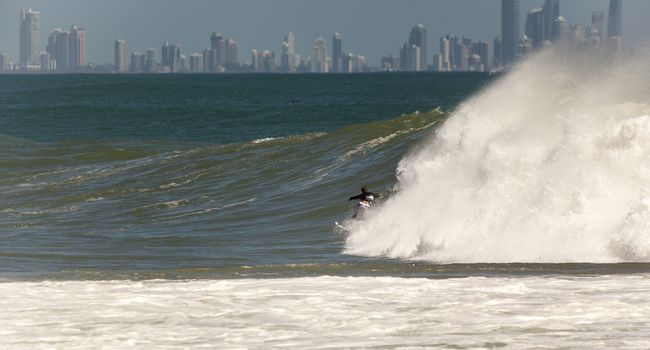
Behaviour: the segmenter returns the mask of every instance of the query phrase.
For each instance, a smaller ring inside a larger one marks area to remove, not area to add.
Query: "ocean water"
[[[353,348],[404,349],[649,348],[650,246],[649,238],[650,100],[647,59],[611,63],[546,54],[535,57],[506,74],[234,75],[112,76],[108,75],[0,76],[0,349],[136,348],[315,349]],[[346,200],[364,185],[383,195],[362,220],[350,220],[355,203]]]

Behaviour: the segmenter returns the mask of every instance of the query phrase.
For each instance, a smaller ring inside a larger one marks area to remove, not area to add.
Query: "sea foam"
[[[363,221],[353,225],[346,242],[346,252],[351,254],[449,262],[597,262],[650,261],[650,93],[647,83],[650,79],[650,64],[643,54],[628,60],[602,60],[584,56],[580,57],[547,51],[521,64],[492,85],[462,104],[429,139],[401,161],[397,170],[398,183],[394,195]]]

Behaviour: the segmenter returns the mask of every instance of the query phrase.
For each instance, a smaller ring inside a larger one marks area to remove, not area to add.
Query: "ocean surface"
[[[0,75],[0,349],[175,348],[269,349],[400,348],[482,349],[505,348],[650,348],[650,239],[646,237],[650,219],[650,94],[626,70],[609,71],[606,79],[590,77],[584,61],[553,72],[538,67],[548,56],[507,73],[308,75]],[[356,203],[347,200],[365,186],[381,194],[367,217],[350,220]],[[620,90],[622,80],[635,93]]]

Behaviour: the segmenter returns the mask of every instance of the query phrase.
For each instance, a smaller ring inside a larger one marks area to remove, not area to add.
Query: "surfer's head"
[[[361,188],[361,192],[364,193],[364,194],[368,192],[368,188],[365,186]]]

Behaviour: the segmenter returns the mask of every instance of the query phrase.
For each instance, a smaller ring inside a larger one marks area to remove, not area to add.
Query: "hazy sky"
[[[21,8],[31,8],[41,12],[41,50],[45,50],[48,33],[54,28],[68,28],[75,23],[87,29],[87,61],[100,64],[113,62],[113,44],[116,38],[125,38],[128,51],[153,47],[159,51],[162,41],[181,44],[186,55],[209,46],[209,35],[216,31],[239,42],[239,61],[250,60],[250,49],[269,49],[279,53],[284,34],[289,31],[295,32],[297,52],[305,59],[309,54],[315,36],[319,34],[325,37],[329,47],[332,33],[342,32],[344,51],[366,55],[370,64],[377,64],[381,56],[398,53],[398,47],[407,40],[410,27],[419,22],[429,29],[429,44],[437,49],[439,36],[450,33],[469,36],[476,40],[492,40],[500,31],[500,0],[232,0],[0,0],[0,51],[7,53],[12,61],[18,61],[18,34],[19,12]],[[640,43],[650,39],[650,0],[624,0],[624,35],[627,42]],[[561,13],[569,22],[590,23],[591,12],[595,10],[608,11],[608,0],[563,0],[561,4]],[[526,12],[542,4],[544,0],[521,0],[522,32]],[[433,50],[429,48],[429,56],[433,55]]]

